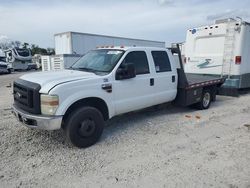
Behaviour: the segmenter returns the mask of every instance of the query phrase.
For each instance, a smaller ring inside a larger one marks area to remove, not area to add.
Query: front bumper
[[[26,126],[30,128],[40,129],[45,130],[56,130],[61,128],[62,120],[63,116],[49,116],[37,115],[29,114],[29,113],[24,111],[13,105],[12,110],[13,114],[17,117],[20,122],[21,122]]]

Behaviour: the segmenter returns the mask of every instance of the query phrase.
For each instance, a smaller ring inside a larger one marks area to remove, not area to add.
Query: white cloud
[[[3,43],[11,41],[10,40],[7,36],[3,35],[0,35],[0,43]]]
[[[170,5],[174,3],[174,0],[158,0],[159,4],[162,5]]]
[[[250,19],[250,12],[245,10],[239,10],[233,9],[235,10],[227,9],[229,10],[222,11],[219,13],[215,13],[207,16],[208,21],[209,20],[212,20],[226,18],[234,18],[238,17],[246,19]]]

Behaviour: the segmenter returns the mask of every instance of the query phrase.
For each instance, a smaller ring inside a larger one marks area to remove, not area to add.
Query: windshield
[[[125,51],[120,50],[104,49],[100,50],[94,50],[89,52],[78,60],[75,64],[73,64],[71,68],[74,69],[86,71],[95,72],[102,72],[107,73],[111,72],[119,60],[122,56],[124,52]]]

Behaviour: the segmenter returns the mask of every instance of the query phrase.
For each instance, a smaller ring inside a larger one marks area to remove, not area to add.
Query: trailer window
[[[132,51],[134,52],[129,52],[123,61],[123,63],[121,64],[128,63],[133,63],[135,67],[136,73],[136,75],[142,74],[146,74],[149,73],[149,67],[147,57],[145,52],[143,51]]]
[[[154,61],[155,67],[156,72],[164,72],[171,71],[171,67],[167,52],[165,51],[152,51],[151,53]]]
[[[16,52],[14,49],[14,53],[17,55],[21,55],[20,56],[26,57],[30,56],[30,50],[28,49],[24,49],[16,48]],[[18,54],[16,54],[17,51]]]

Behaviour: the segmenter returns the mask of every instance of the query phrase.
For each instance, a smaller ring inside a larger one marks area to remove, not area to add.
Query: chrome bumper
[[[63,116],[50,116],[36,115],[30,114],[20,109],[14,105],[12,107],[12,111],[19,121],[21,122],[26,126],[30,128],[40,129],[45,130],[56,130],[61,128],[61,125]]]

